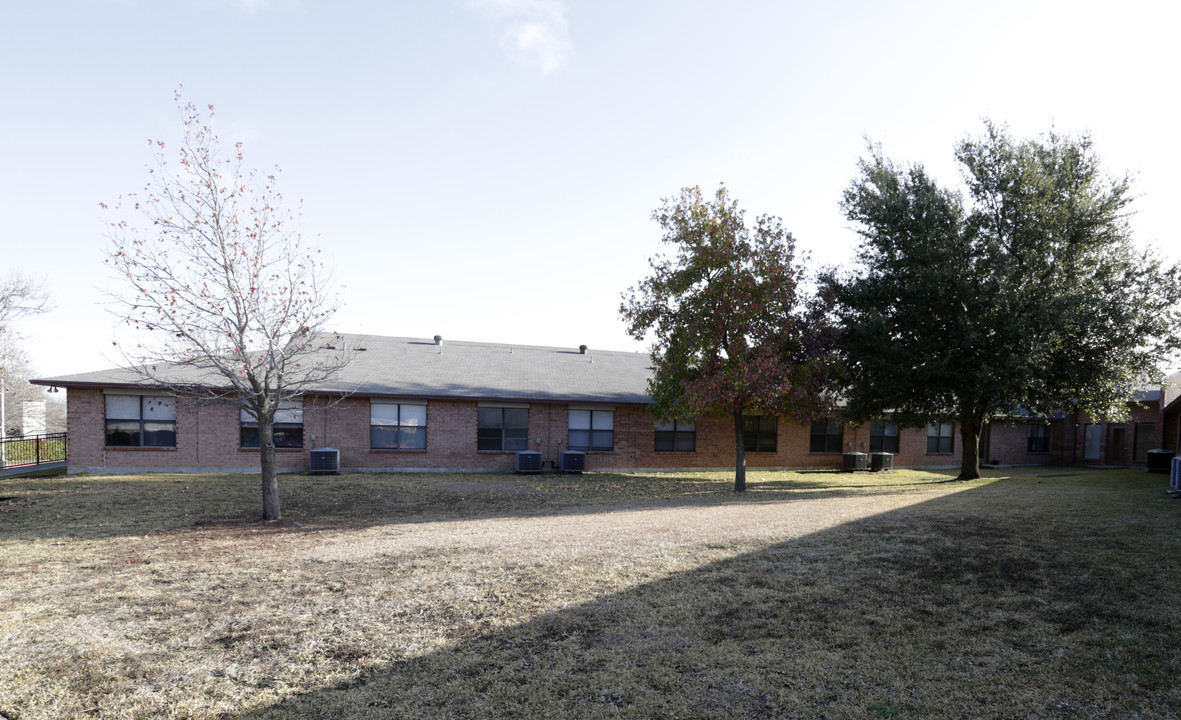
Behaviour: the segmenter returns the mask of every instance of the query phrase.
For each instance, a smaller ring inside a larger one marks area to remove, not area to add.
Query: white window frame
[[[370,448],[378,450],[427,450],[427,403],[423,401],[413,402],[375,399],[371,399],[370,438]],[[393,429],[396,439],[392,445],[374,445],[374,428],[380,428],[387,432]],[[404,408],[421,408],[422,422],[418,423],[416,417],[414,422],[404,421]],[[395,407],[393,422],[385,422],[390,419],[375,417],[374,410],[379,407]],[[403,440],[404,433],[415,438],[416,442],[411,446],[404,445]],[[412,428],[414,432],[406,432]],[[420,435],[421,441],[417,441]]]
[[[696,422],[688,422],[681,420],[674,420],[670,422],[657,424],[655,429],[654,452],[683,452],[687,453],[696,452]],[[672,445],[668,448],[660,448],[661,440]],[[682,446],[686,444],[691,445],[688,449]]]
[[[177,421],[176,398],[162,393],[135,393],[112,391],[104,391],[104,446],[124,448],[175,448],[177,443]],[[138,423],[138,429],[135,433],[139,440],[138,444],[108,445],[111,422],[120,423]],[[121,398],[134,399],[136,406],[136,417],[112,417],[111,398]],[[151,433],[170,432],[172,442],[168,444],[153,443],[149,444],[145,442],[149,437],[148,423],[156,426],[170,425],[172,429],[154,429]]]
[[[477,451],[492,452],[515,452],[529,449],[528,437],[530,420],[529,415],[530,406],[526,404],[510,403],[478,403],[477,412]],[[482,410],[501,410],[501,421],[499,427],[485,426],[480,425]],[[507,426],[504,419],[505,415],[504,410],[524,410],[526,419],[524,426]],[[499,440],[493,435],[492,430],[498,431]]]
[[[929,423],[927,441],[927,454],[953,454],[955,441],[955,423],[951,421],[937,421]],[[932,449],[933,439],[936,447]]]
[[[586,452],[614,452],[615,422],[615,406],[581,406],[573,405],[568,407],[567,446],[570,450],[580,450]],[[582,421],[585,412],[586,423]],[[605,437],[609,442],[603,442]]]

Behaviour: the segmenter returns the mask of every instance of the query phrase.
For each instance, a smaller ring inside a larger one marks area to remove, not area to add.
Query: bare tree
[[[0,330],[0,394],[0,421],[3,425],[2,436],[26,434],[30,431],[24,427],[21,416],[22,403],[47,399],[44,388],[39,388],[28,382],[30,373],[28,354],[19,341],[19,335],[10,331]]]
[[[65,400],[60,394],[50,392],[53,394],[44,394],[46,404],[45,411],[45,432],[50,434],[59,433],[63,433],[67,431],[67,405]]]
[[[243,168],[242,143],[236,143],[232,155],[225,157],[211,123],[215,112],[211,104],[207,117],[178,91],[176,96],[183,122],[183,135],[174,166],[166,158],[166,143],[155,141],[156,162],[144,192],[121,199],[115,210],[132,210],[143,222],[136,225],[122,216],[109,224],[107,261],[124,281],[127,289],[114,295],[116,316],[137,331],[134,344],[121,343],[122,352],[148,384],[168,389],[181,398],[232,403],[258,422],[264,520],[281,519],[273,426],[279,405],[322,387],[350,360],[352,353],[326,326],[340,305],[328,271],[315,249],[302,242],[298,214],[285,210],[272,173],[263,177]]]
[[[19,402],[31,398],[33,390],[27,381],[27,357],[18,342],[19,337],[11,327],[12,322],[25,316],[43,313],[50,309],[48,295],[42,282],[28,277],[18,272],[10,272],[0,279],[0,440],[8,436],[8,429],[13,424],[10,419],[10,408],[19,407]],[[3,462],[4,448],[0,446],[0,466]]]
[[[42,282],[30,278],[18,272],[10,272],[0,280],[0,331],[6,330],[9,323],[23,316],[43,313],[49,309],[48,295]]]

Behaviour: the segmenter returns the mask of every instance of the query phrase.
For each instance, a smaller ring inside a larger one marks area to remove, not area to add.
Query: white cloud
[[[502,44],[509,55],[519,62],[537,67],[544,77],[560,71],[569,61],[574,51],[570,41],[564,6],[559,0],[466,0],[469,7],[488,13],[507,25],[502,35]]]

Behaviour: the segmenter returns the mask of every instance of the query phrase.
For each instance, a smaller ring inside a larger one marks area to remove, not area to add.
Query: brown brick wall
[[[1118,466],[1143,466],[1144,462],[1135,462],[1134,455],[1137,432],[1148,431],[1152,433],[1152,448],[1167,447],[1169,433],[1176,433],[1176,417],[1165,418],[1161,415],[1158,402],[1152,401],[1144,405],[1128,404],[1128,421],[1116,422],[1093,418],[1082,412],[1069,414],[1063,419],[1050,420],[1050,453],[1029,453],[1028,448],[1028,424],[1024,422],[1008,425],[998,421],[990,424],[989,454],[985,461],[1003,464],[1024,464]],[[1100,447],[1098,459],[1084,459],[1084,428],[1092,424],[1100,426]],[[1112,442],[1116,435],[1111,431],[1123,429],[1123,453],[1112,451]]]
[[[476,450],[478,402],[459,400],[431,400],[427,405],[427,448],[423,450],[374,450],[369,447],[370,399],[352,396],[334,404],[308,396],[304,401],[304,450],[278,450],[278,464],[284,471],[305,469],[309,448],[337,447],[343,469],[460,469],[512,471],[515,453]],[[73,388],[68,394],[68,419],[71,435],[70,468],[74,471],[216,470],[221,471],[258,471],[257,450],[239,449],[239,411],[229,404],[192,405],[181,401],[177,409],[177,444],[175,448],[104,448],[104,393],[98,389]],[[655,452],[655,429],[646,407],[615,406],[614,451],[588,451],[587,466],[590,470],[627,469],[728,468],[734,464],[734,433],[731,419],[704,418],[697,423],[696,452]],[[839,468],[841,453],[810,453],[810,427],[780,420],[775,453],[747,453],[747,467]],[[545,462],[555,462],[567,445],[568,405],[559,403],[529,403],[529,448],[540,451]],[[926,429],[902,429],[894,466],[954,466],[960,463],[960,442],[957,435],[954,454],[926,454]],[[843,449],[867,452],[869,427],[844,427]]]
[[[985,462],[1009,465],[1032,465],[1055,464],[1060,463],[1063,426],[1062,421],[1050,421],[1049,426],[1049,435],[1048,450],[1044,452],[1029,452],[1029,423],[1022,422],[1009,425],[1000,420],[989,423],[989,438]]]
[[[69,467],[73,471],[217,470],[228,471],[258,471],[258,450],[239,449],[239,414],[237,409],[227,404],[195,405],[180,401],[177,406],[176,448],[145,448],[105,447],[105,395],[101,389],[71,388],[67,397],[67,420],[70,433]],[[298,470],[306,467],[306,450],[278,450],[277,463],[281,470]]]
[[[1153,422],[1153,448],[1163,447],[1165,429],[1159,402],[1153,401],[1144,405],[1128,404],[1129,420],[1122,422],[1109,422],[1101,418],[1094,418],[1081,412],[1068,415],[1065,422],[1063,449],[1063,463],[1102,466],[1144,466],[1134,461],[1133,456],[1137,430],[1147,430],[1140,424]],[[1086,426],[1091,424],[1100,425],[1100,441],[1099,456],[1096,460],[1084,458],[1084,434]],[[1117,434],[1112,431],[1123,429],[1123,450],[1121,454],[1113,444]]]
[[[1181,425],[1181,415],[1171,413],[1164,416],[1163,423],[1163,431],[1161,439],[1161,447],[1175,452],[1179,452],[1178,432]]]

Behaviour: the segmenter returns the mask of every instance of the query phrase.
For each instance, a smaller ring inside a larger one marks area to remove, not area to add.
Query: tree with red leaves
[[[803,269],[796,261],[795,242],[777,217],[762,215],[748,229],[743,212],[722,185],[712,201],[704,197],[699,187],[683,188],[679,197],[666,199],[652,215],[664,230],[663,242],[677,249],[673,259],[660,254],[649,262],[653,273],[624,294],[620,310],[632,336],[643,341],[651,333],[654,374],[649,383],[653,416],[659,421],[707,416],[733,418],[735,438],[735,492],[745,491],[745,461],[744,422],[755,412],[806,422],[830,410],[840,370],[833,353],[837,334],[829,321],[832,295],[806,293]]]

